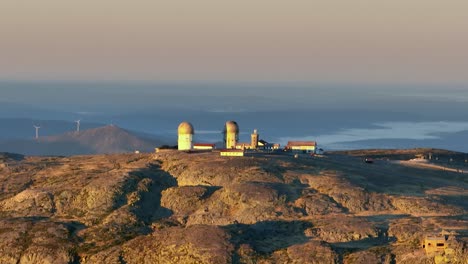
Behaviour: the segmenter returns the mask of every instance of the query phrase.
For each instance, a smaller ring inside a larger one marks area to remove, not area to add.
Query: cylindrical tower
[[[236,145],[238,141],[239,130],[239,126],[238,125],[235,121],[230,121],[226,122],[224,130],[224,140],[226,147],[226,149],[232,149],[236,148]]]
[[[194,129],[192,125],[188,122],[183,122],[179,125],[178,130],[178,150],[191,150],[193,147],[193,141]]]

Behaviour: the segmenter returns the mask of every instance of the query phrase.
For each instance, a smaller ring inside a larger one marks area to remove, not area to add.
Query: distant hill
[[[26,118],[0,118],[0,122],[2,129],[0,129],[0,140],[4,140],[33,139],[35,132],[33,125],[37,125],[41,126],[40,133],[41,136],[48,136],[57,135],[76,130],[76,124],[71,120],[67,121],[61,120],[46,120]],[[86,121],[81,121],[81,129],[83,130],[101,127],[105,124]]]
[[[0,162],[5,161],[16,160],[20,160],[24,159],[24,156],[19,154],[9,153],[0,152]]]
[[[95,128],[78,132],[68,132],[64,134],[39,138],[39,140],[12,140],[0,142],[0,151],[18,153],[26,155],[52,155],[67,156],[72,155],[95,154],[124,153],[138,150],[142,152],[149,152],[153,151],[155,147],[166,143],[156,139],[152,139],[136,135],[136,133],[131,132],[113,125]]]

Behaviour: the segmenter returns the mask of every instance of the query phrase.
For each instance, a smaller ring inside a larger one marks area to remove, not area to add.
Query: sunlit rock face
[[[378,151],[371,153],[329,153],[322,157],[298,157],[257,153],[240,157],[220,157],[218,153],[189,153],[173,151],[153,154],[127,154],[63,157],[3,157],[0,175],[0,263],[169,263],[429,263],[435,261],[457,261],[467,255],[467,212],[465,175],[460,172],[423,167],[415,167],[389,159],[408,157],[408,151]],[[446,254],[427,255],[420,245],[426,234],[442,231],[451,238]],[[372,164],[364,163],[359,155],[370,156],[376,161]]]

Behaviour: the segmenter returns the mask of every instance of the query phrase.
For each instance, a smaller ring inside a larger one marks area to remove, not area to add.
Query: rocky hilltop
[[[18,155],[2,154],[0,161],[0,263],[412,263],[467,263],[468,219],[468,174],[409,166],[385,160],[377,160],[372,164],[363,163],[361,158],[342,154],[294,158],[290,156],[262,154],[236,158],[220,157],[218,153],[194,153],[165,152],[156,154],[130,154],[60,157],[25,157]],[[441,231],[449,237],[450,251],[436,255],[427,255],[421,247],[423,236]]]

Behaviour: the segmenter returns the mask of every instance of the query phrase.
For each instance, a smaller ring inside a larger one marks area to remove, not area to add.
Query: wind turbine
[[[80,124],[81,120],[76,120],[75,122],[77,125],[76,131],[79,133],[80,129]]]
[[[38,139],[39,137],[39,129],[42,127],[34,125],[33,127],[35,128],[36,134],[35,138]]]

